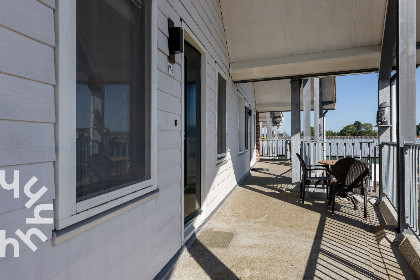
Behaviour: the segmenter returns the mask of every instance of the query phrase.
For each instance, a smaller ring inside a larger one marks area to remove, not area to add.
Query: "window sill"
[[[222,158],[218,160],[217,159],[216,166],[221,166],[228,162],[228,161],[225,156],[224,158]]]
[[[53,246],[58,245],[89,230],[120,215],[137,207],[159,196],[159,188],[142,196],[136,198],[113,208],[91,217],[72,225],[61,230],[53,230],[52,243]]]

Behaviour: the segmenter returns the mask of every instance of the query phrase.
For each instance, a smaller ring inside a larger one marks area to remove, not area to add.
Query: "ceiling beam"
[[[231,75],[234,81],[255,80],[264,80],[282,77],[295,77],[293,76],[306,77],[320,73],[338,73],[344,71],[353,71],[363,69],[375,69],[376,72],[379,65],[381,50],[381,45],[370,46],[347,49],[307,54],[295,55],[276,58],[264,59],[251,61],[235,62],[231,64]]]
[[[325,72],[321,72],[317,73],[301,75],[293,76],[282,76],[266,78],[247,79],[245,80],[234,80],[234,83],[238,84],[239,83],[260,82],[268,81],[285,80],[289,79],[289,80],[293,77],[299,77],[303,79],[306,78],[319,77],[336,76],[340,76],[356,74],[366,74],[375,72],[379,72],[377,68],[365,68],[363,69],[358,69],[342,71]]]
[[[390,80],[394,59],[396,40],[397,16],[397,0],[388,0],[383,35],[382,42],[381,59],[379,69],[379,80]]]

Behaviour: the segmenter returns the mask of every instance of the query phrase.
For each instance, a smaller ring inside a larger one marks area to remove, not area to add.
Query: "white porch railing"
[[[353,139],[329,139],[325,142],[309,141],[302,140],[300,153],[305,162],[309,165],[315,165],[321,160],[327,159],[330,160],[337,160],[346,157],[353,157],[358,158],[368,164],[370,169],[372,178],[370,181],[371,191],[377,192],[377,184],[373,182],[379,182],[379,148],[376,139],[372,138],[371,140],[363,139],[363,141],[357,141],[357,138]],[[260,139],[260,158],[266,158],[282,160],[290,160],[291,152],[291,143],[289,138],[283,138],[281,139]]]
[[[405,196],[405,212],[406,222],[418,237],[420,233],[419,228],[419,216],[420,218],[419,207],[420,169],[420,144],[406,144],[404,147],[404,166]],[[389,200],[396,210],[398,210],[397,189],[397,174],[398,174],[396,162],[397,162],[398,151],[396,143],[383,143],[381,146],[381,171],[382,175],[381,182],[383,193]]]
[[[397,183],[397,176],[396,178],[397,172],[396,167],[397,167],[396,163],[397,159],[397,148],[396,143],[382,143],[380,148],[381,152],[381,179],[380,186],[381,184],[383,194],[387,197],[396,209],[397,203],[397,191],[396,187]]]
[[[269,158],[283,160],[290,160],[291,152],[291,143],[290,139],[284,138],[280,139],[260,139],[260,158]]]
[[[404,155],[405,177],[405,211],[408,224],[417,235],[419,235],[419,186],[420,146],[419,144],[406,144],[404,147]]]
[[[338,160],[347,157],[351,157],[358,158],[362,161],[368,164],[371,174],[370,187],[369,191],[377,192],[377,183],[379,180],[379,149],[375,139],[368,141],[355,141],[351,139],[346,139],[344,140],[327,140],[327,142],[306,141],[302,141],[301,146],[301,155],[307,164],[312,165],[318,164],[319,161],[324,159],[331,160]]]

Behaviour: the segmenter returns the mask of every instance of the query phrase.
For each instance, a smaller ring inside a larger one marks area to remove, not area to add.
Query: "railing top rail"
[[[398,143],[394,142],[382,142],[381,145],[395,145]]]
[[[407,146],[416,147],[420,147],[420,144],[414,143],[406,143],[403,145]]]

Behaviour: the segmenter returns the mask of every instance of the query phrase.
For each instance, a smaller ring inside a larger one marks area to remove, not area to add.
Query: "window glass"
[[[148,1],[136,1],[139,5],[127,0],[114,0],[110,1],[94,0],[77,0],[76,60],[76,149],[76,171],[77,183],[76,192],[78,201],[123,187],[150,179],[150,97],[145,70],[146,58],[146,17],[149,6]]]
[[[245,113],[244,100],[242,96],[240,95],[238,95],[238,126],[239,152],[243,152],[244,151],[245,143]]]
[[[222,154],[226,153],[226,80],[222,77],[220,73],[218,75],[218,97],[217,102],[218,100],[217,109],[217,154]]]
[[[245,117],[244,115],[245,123],[245,150],[248,150],[249,146],[249,108],[247,107],[245,107]]]

